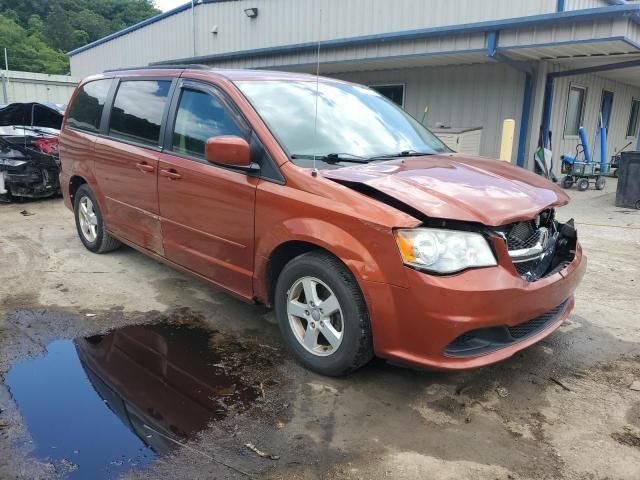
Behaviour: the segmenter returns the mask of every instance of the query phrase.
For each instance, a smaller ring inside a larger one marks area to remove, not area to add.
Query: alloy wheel
[[[80,225],[82,233],[86,240],[93,243],[97,237],[97,218],[92,200],[87,196],[85,196],[80,199],[78,212]]]
[[[298,342],[309,352],[318,356],[327,356],[333,354],[341,345],[344,334],[343,314],[338,299],[332,290],[323,282],[319,279],[314,277],[304,277],[297,280],[288,291],[287,306],[287,313],[290,326]]]

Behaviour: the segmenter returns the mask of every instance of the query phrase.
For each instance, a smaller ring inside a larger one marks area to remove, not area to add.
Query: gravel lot
[[[95,255],[85,250],[77,237],[72,215],[58,199],[0,206],[0,478],[51,478],[68,475],[91,479],[87,466],[77,460],[39,454],[36,429],[25,421],[23,408],[7,383],[12,368],[43,356],[51,342],[95,335],[129,325],[193,325],[212,332],[209,344],[224,364],[231,367],[256,394],[246,408],[228,408],[186,442],[142,468],[122,469],[126,478],[202,478],[497,479],[640,479],[640,393],[629,386],[640,379],[640,212],[614,207],[615,180],[609,180],[605,191],[570,192],[573,202],[558,213],[561,219],[574,217],[590,267],[577,293],[577,306],[567,322],[546,340],[498,366],[457,374],[421,372],[376,361],[345,379],[327,379],[305,371],[284,355],[272,314],[261,307],[245,305],[126,247],[107,255]],[[66,381],[38,390],[43,403],[67,388]],[[84,443],[77,450],[92,448]]]

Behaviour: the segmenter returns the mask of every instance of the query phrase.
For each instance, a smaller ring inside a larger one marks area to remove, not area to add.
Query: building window
[[[384,85],[371,85],[370,88],[376,91],[396,104],[401,107],[405,106],[404,105],[404,92],[405,88],[404,84],[388,84]]]
[[[638,127],[640,118],[640,100],[636,99],[632,100],[631,110],[626,137],[635,137],[638,131]]]
[[[586,88],[578,85],[571,85],[569,91],[567,105],[565,125],[564,136],[577,136],[583,119],[584,107],[586,95]]]
[[[140,144],[158,147],[159,143],[160,126],[171,83],[165,80],[145,80],[141,81],[135,80],[133,81],[122,81],[118,88],[111,113],[109,135]]]

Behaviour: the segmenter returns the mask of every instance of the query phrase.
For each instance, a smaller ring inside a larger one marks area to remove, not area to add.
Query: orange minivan
[[[300,74],[250,70],[216,70],[201,66],[113,70],[85,79],[78,87],[67,110],[60,137],[61,185],[66,205],[73,211],[80,240],[91,252],[104,253],[124,244],[189,273],[244,300],[274,307],[284,341],[296,358],[309,369],[328,375],[343,375],[367,363],[374,355],[419,367],[444,370],[475,368],[502,360],[549,335],[566,319],[574,303],[573,293],[587,267],[572,220],[560,223],[554,209],[567,203],[569,197],[546,179],[504,162],[454,153],[410,115],[370,88],[342,81]]]

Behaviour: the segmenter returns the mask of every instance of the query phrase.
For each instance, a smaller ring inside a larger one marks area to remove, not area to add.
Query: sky
[[[170,10],[176,7],[184,4],[188,2],[190,0],[154,0],[154,2],[157,7],[158,8],[164,12],[165,11]]]

